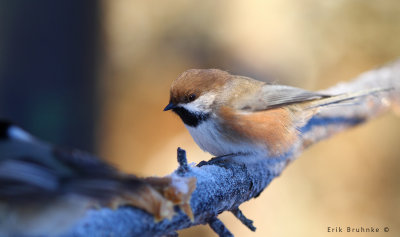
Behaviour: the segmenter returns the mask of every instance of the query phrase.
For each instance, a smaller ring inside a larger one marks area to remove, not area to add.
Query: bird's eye
[[[190,94],[188,98],[188,102],[191,102],[195,100],[196,99],[196,95],[194,94]]]

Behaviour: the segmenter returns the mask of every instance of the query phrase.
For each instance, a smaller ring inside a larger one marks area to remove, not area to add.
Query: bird
[[[188,69],[173,81],[170,88],[170,100],[164,111],[171,110],[179,116],[195,141],[201,149],[217,157],[239,154],[243,155],[254,154],[270,157],[278,157],[288,153],[299,140],[301,135],[299,130],[316,114],[323,108],[335,104],[339,104],[383,89],[379,88],[349,93],[334,95],[315,92],[289,86],[268,83],[243,76],[233,75],[225,71],[217,69]]]
[[[12,122],[1,119],[0,124],[0,237],[7,236],[55,236],[68,230],[89,208],[104,207],[116,207],[120,205],[131,205],[142,209],[154,215],[155,219],[160,220],[166,217],[171,218],[175,212],[172,204],[180,204],[167,199],[163,196],[162,191],[167,189],[173,199],[178,199],[172,195],[176,193],[187,200],[187,194],[177,193],[167,178],[153,178],[149,180],[122,173],[112,166],[99,159],[95,156],[86,152],[75,149],[66,148],[48,143],[37,138]],[[188,214],[192,214],[186,203],[181,203],[186,209]]]

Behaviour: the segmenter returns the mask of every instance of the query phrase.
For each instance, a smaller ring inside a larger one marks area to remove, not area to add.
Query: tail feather
[[[300,128],[306,125],[311,118],[316,114],[320,112],[322,108],[331,108],[335,106],[346,106],[353,105],[361,102],[356,99],[366,96],[381,92],[386,91],[392,90],[394,88],[374,88],[372,89],[362,90],[355,92],[339,94],[340,95],[334,95],[327,97],[311,101],[304,103],[300,110],[297,111],[301,114],[297,114],[295,122],[296,127]]]
[[[362,90],[355,92],[346,93],[337,95],[312,101],[308,103],[306,109],[313,109],[318,107],[334,105],[346,105],[355,104],[353,103],[343,103],[341,102],[353,100],[358,98],[366,96],[380,92],[392,90],[394,88],[374,88],[372,89]]]

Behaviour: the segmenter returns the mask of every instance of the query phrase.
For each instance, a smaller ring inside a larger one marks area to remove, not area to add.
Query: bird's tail
[[[381,92],[392,90],[394,88],[374,88],[370,89],[362,90],[355,92],[345,93],[324,98],[312,101],[309,102],[305,108],[308,109],[313,109],[328,106],[332,106],[353,105],[357,103],[357,99],[366,96],[375,94]]]
[[[394,88],[371,88],[373,89],[362,90],[355,92],[346,93],[334,95],[306,102],[301,107],[297,112],[299,112],[298,116],[295,116],[298,118],[295,123],[298,128],[305,126],[312,117],[316,114],[320,113],[324,109],[328,109],[337,106],[352,106],[362,102],[360,98],[382,92],[391,90]]]

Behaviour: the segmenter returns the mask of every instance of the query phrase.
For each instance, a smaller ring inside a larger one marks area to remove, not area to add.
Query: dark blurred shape
[[[99,9],[100,5],[98,1],[71,1],[67,0],[57,1],[47,0],[35,1],[12,0],[0,2],[0,117],[9,119],[21,125],[39,137],[53,142],[92,151],[96,107],[95,102],[95,86],[97,62],[99,26]]]

